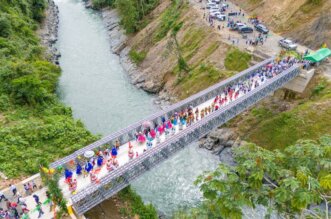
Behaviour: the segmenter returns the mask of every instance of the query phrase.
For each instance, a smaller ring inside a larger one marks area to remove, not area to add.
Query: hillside
[[[22,1],[1,1],[0,8],[0,171],[10,178],[24,177],[38,172],[41,160],[48,162],[71,153],[96,139],[85,127],[82,123],[73,119],[71,109],[63,105],[55,94],[57,82],[61,72],[59,68],[46,60],[45,49],[41,47],[40,41],[35,32],[38,28],[44,16],[44,10],[47,6],[44,0],[37,1],[26,0]]]
[[[331,44],[331,1],[327,0],[252,0],[234,0],[234,2],[252,15],[256,15],[260,18],[275,32],[285,36],[290,37],[307,46],[313,49],[317,49],[325,42],[330,48]]]
[[[161,91],[161,93],[166,92],[172,96],[177,96],[180,100],[189,96],[248,67],[251,60],[251,55],[241,51],[220,40],[218,35],[213,28],[207,26],[199,14],[185,1],[174,1],[164,0],[153,10],[149,16],[149,24],[134,35],[129,38],[128,45],[131,49],[129,55],[137,64],[142,74],[133,76],[142,81],[141,87],[149,92],[156,93]]]
[[[127,44],[131,49],[130,56],[137,64],[142,73],[135,76],[139,79],[143,78],[141,85],[144,89],[153,92],[166,92],[181,99],[188,96],[230,76],[236,72],[246,68],[251,59],[250,55],[235,48],[220,40],[219,36],[213,28],[209,27],[191,6],[186,4],[175,5],[179,3],[164,0],[151,13],[148,18],[148,25],[136,33],[130,36]],[[252,109],[234,119],[227,126],[235,127],[242,139],[253,142],[264,147],[272,149],[277,148],[284,148],[300,139],[316,139],[323,134],[331,134],[330,101],[330,84],[321,76],[326,69],[322,67],[317,70],[317,74],[303,94],[292,94],[291,98],[284,99],[285,89],[278,90],[274,96],[268,98]],[[285,1],[275,12],[291,4],[289,11],[280,21],[284,22],[288,19],[295,19],[299,12],[293,8],[307,6],[304,1],[289,2]],[[178,54],[172,42],[172,29],[177,25],[181,25],[176,35],[180,52],[188,66],[188,70],[179,72]],[[249,9],[253,13],[267,9],[259,7],[272,7],[268,1],[255,4],[256,9]],[[230,67],[244,62],[243,66]],[[322,8],[329,5],[324,2]],[[283,32],[286,26],[281,26]],[[244,7],[252,7],[251,4]],[[321,36],[327,30],[323,30]],[[274,19],[270,18],[271,24]],[[322,6],[317,5],[316,9]],[[228,60],[232,60],[230,65]],[[292,32],[288,31],[285,35]]]

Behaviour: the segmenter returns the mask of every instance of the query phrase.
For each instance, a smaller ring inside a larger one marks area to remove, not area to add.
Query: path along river
[[[153,105],[153,97],[131,85],[127,76],[120,64],[118,57],[110,52],[109,38],[99,13],[86,9],[81,0],[54,0],[59,8],[60,18],[58,48],[61,53],[60,64],[62,71],[58,89],[59,94],[63,102],[72,108],[74,117],[81,120],[92,133],[106,135],[137,121],[157,110],[157,107]],[[136,180],[132,185],[145,202],[154,204],[156,208],[169,216],[172,212],[181,207],[191,207],[198,203],[201,198],[201,192],[192,184],[197,176],[205,170],[212,170],[217,166],[218,158],[205,151],[198,148],[196,143],[188,147],[146,174]]]

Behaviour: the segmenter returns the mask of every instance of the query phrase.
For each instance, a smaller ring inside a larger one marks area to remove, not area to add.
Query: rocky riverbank
[[[177,101],[176,99],[168,94],[166,90],[162,90],[149,83],[145,78],[146,74],[136,66],[136,64],[132,62],[129,56],[130,48],[126,43],[128,39],[124,30],[119,26],[120,19],[116,10],[108,8],[105,8],[101,10],[102,17],[105,23],[110,41],[110,48],[112,52],[118,55],[122,66],[128,74],[133,84],[149,93],[159,94],[158,95],[154,102],[158,105],[165,106]],[[237,134],[235,134],[234,130],[226,128],[219,128],[200,140],[199,147],[209,150],[214,154],[220,156],[220,161],[232,165],[234,164],[232,156],[232,152],[231,148],[239,146],[242,144]],[[86,7],[88,8],[92,8],[91,2],[87,0]]]
[[[214,154],[218,156],[219,156],[221,162],[230,165],[234,165],[235,163],[233,159],[232,153],[232,149],[240,146],[244,143],[238,136],[234,130],[235,129],[227,128],[218,128],[200,140],[199,145],[200,148],[204,148],[210,151]]]
[[[59,11],[57,6],[54,2],[53,0],[48,0],[48,7],[45,13],[45,18],[41,25],[40,29],[37,32],[41,40],[42,45],[46,48],[47,59],[53,63],[57,65],[59,65],[59,58],[61,55],[59,51],[57,49],[55,45],[58,39],[58,35],[59,15]]]
[[[113,53],[118,55],[122,66],[127,73],[130,79],[132,84],[145,91],[152,94],[158,94],[154,101],[155,104],[165,107],[176,101],[175,97],[172,97],[164,90],[161,91],[161,87],[159,87],[149,81],[146,80],[146,75],[143,70],[138,69],[137,65],[130,60],[129,53],[131,49],[127,44],[128,37],[123,29],[119,26],[120,20],[119,15],[115,9],[107,8],[103,8],[101,11],[102,17],[109,36],[110,48]],[[91,2],[87,0],[86,5],[87,8],[93,8]]]

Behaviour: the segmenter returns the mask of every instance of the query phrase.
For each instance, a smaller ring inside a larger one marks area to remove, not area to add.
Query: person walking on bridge
[[[9,199],[7,199],[2,191],[0,191],[0,202],[2,202],[2,200],[8,201],[7,200]]]
[[[16,186],[11,184],[9,185],[11,192],[12,190],[13,196],[16,196],[17,190]]]
[[[40,203],[38,204],[37,204],[36,208],[38,212],[38,218],[40,218],[44,213],[41,206],[41,203]]]
[[[42,203],[40,201],[40,200],[38,195],[34,194],[33,197],[37,205]]]

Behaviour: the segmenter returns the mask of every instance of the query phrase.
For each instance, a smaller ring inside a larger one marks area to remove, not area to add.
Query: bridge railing
[[[169,137],[167,140],[148,150],[140,156],[111,172],[101,179],[99,184],[91,184],[71,197],[72,202],[75,209],[78,214],[82,214],[104,200],[115,194],[126,186],[137,177],[167,158],[179,149],[183,148],[190,143],[202,137],[212,130],[218,127],[267,96],[270,93],[281,87],[299,74],[300,70],[299,65],[296,65],[281,73],[245,95],[232,102],[228,105],[221,108],[219,110],[208,115],[202,120],[200,120],[175,135]]]
[[[204,102],[220,93],[224,87],[228,85],[236,82],[250,76],[254,72],[263,67],[274,60],[274,56],[257,64],[229,78],[218,83],[183,100],[153,114],[144,119],[137,122],[125,128],[115,132],[85,147],[80,149],[69,155],[52,163],[49,167],[55,168],[62,165],[65,165],[79,156],[83,155],[85,151],[92,150],[102,147],[107,144],[113,144],[118,139],[122,142],[128,141],[134,138],[134,133],[140,131],[142,123],[145,121],[152,121],[155,123],[159,123],[162,116],[167,117],[171,116],[175,111],[179,111],[186,108],[191,105],[195,106]]]

